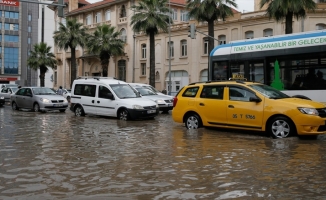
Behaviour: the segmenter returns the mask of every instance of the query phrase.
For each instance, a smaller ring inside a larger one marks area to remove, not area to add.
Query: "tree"
[[[208,35],[211,37],[208,37],[208,53],[209,53],[213,50],[214,46],[214,22],[219,19],[222,19],[224,22],[227,16],[233,16],[233,10],[230,6],[237,8],[237,3],[236,5],[235,0],[187,0],[187,6],[186,6],[189,11],[189,17],[192,17],[198,21],[204,21],[208,23]]]
[[[56,69],[57,61],[54,55],[51,51],[52,46],[47,46],[47,43],[46,43],[40,42],[42,43],[36,44],[34,45],[29,57],[27,61],[27,63],[30,68],[35,70],[40,69],[40,76],[39,74],[40,82],[40,86],[43,87],[45,86],[45,74],[48,70],[48,67],[51,67],[52,69]]]
[[[133,5],[132,8],[135,12],[131,19],[131,25],[133,25],[133,30],[136,32],[142,32],[146,33],[149,37],[150,47],[150,71],[149,82],[151,86],[155,87],[155,35],[161,30],[167,33],[169,25],[169,22],[173,23],[170,14],[169,16],[170,11],[168,7],[168,0],[140,0],[138,5]]]
[[[76,50],[77,46],[79,46],[84,47],[86,42],[85,42],[88,35],[87,32],[86,34],[87,29],[83,27],[83,24],[76,21],[78,20],[75,19],[69,19],[66,21],[66,25],[59,23],[59,30],[54,32],[54,42],[59,48],[60,49],[64,49],[66,52],[70,47],[71,53],[71,86],[77,75],[76,54]]]
[[[276,20],[277,22],[282,21],[285,19],[285,34],[289,34],[293,33],[292,27],[292,23],[293,17],[294,15],[297,19],[306,17],[306,12],[309,11],[314,11],[316,7],[316,3],[312,0],[299,0],[301,1],[295,0],[261,0],[260,4],[261,8],[265,5],[268,5],[266,12],[267,16],[271,19],[272,18]]]
[[[96,30],[94,31],[93,35],[90,36],[88,41],[87,44],[88,51],[91,53],[99,55],[101,62],[102,69],[102,73],[103,77],[107,77],[108,75],[108,70],[109,60],[111,56],[120,55],[124,54],[124,43],[125,42],[120,39],[119,40],[120,32],[115,32],[115,27],[113,27],[109,25],[103,24],[104,25],[97,26]]]

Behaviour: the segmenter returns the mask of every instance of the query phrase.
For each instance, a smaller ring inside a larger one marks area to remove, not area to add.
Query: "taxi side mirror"
[[[249,100],[250,102],[254,102],[258,103],[262,101],[259,97],[255,96],[256,97],[250,97]]]

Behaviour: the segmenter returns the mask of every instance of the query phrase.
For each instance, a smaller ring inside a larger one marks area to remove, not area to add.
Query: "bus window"
[[[213,63],[212,74],[212,80],[227,80],[227,67],[228,69],[227,61],[222,61],[220,62],[215,62]]]
[[[256,82],[264,83],[264,62],[262,61],[250,61],[249,64],[249,76],[248,80]]]

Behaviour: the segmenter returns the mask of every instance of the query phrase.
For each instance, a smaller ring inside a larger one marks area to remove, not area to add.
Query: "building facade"
[[[10,0],[0,2],[0,12],[1,20],[0,27],[1,31],[0,40],[1,44],[0,53],[0,84],[11,83],[11,84],[16,83],[25,86],[37,85],[38,78],[36,70],[31,70],[27,65],[27,59],[30,51],[34,43],[37,43],[38,39],[38,4],[32,3],[28,3]]]
[[[195,40],[188,37],[189,24],[195,23],[197,30],[206,34],[208,30],[206,23],[194,21],[189,19],[184,0],[171,0],[170,5],[173,12],[172,15],[173,22],[170,27],[170,34],[166,33],[159,33],[155,38],[155,87],[160,90],[167,89],[174,95],[180,88],[188,83],[207,80],[208,72],[208,37],[197,32]],[[121,32],[121,38],[126,42],[123,56],[111,57],[108,69],[108,75],[129,82],[149,83],[149,39],[147,35],[134,33],[130,24],[133,12],[130,8],[134,1],[117,1],[111,0],[103,1],[81,7],[76,0],[69,0],[69,9],[67,12],[67,17],[73,17],[77,19],[92,31],[99,25],[104,23],[116,27],[116,30]],[[260,9],[259,4],[260,0],[255,0],[255,12],[242,13],[235,11],[233,17],[229,17],[226,21],[217,21],[215,25],[215,45],[222,45],[235,40],[250,39],[260,37],[267,37],[275,35],[280,35],[285,33],[285,22],[277,23],[273,20],[265,16],[264,8]],[[320,2],[323,0],[317,0],[318,6],[317,10],[313,13],[309,12],[307,18],[302,20],[293,19],[293,33],[326,28],[325,20],[326,14],[326,3]],[[88,55],[86,50],[78,48],[76,53],[78,60],[78,76],[101,76],[101,67],[99,58],[93,55]],[[62,61],[57,70],[57,82],[56,87],[65,83],[70,83],[70,52],[66,52],[55,49],[57,59]],[[170,77],[169,72],[171,72],[171,88],[167,88]],[[58,21],[63,19],[57,18]]]

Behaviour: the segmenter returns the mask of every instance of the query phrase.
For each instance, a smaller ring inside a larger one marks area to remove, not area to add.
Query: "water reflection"
[[[53,113],[15,112],[6,107],[0,110],[0,199],[159,199],[254,199],[258,198],[279,199],[322,199],[326,196],[325,186],[325,136],[320,137],[316,140],[302,140],[296,137],[287,139],[274,140],[256,133],[246,133],[216,129],[209,129],[187,130],[182,125],[173,123],[170,115],[160,115],[154,120],[130,121],[120,121],[116,119],[96,116],[76,117],[71,112],[63,113]]]

